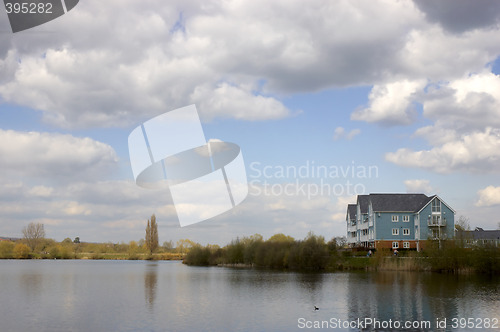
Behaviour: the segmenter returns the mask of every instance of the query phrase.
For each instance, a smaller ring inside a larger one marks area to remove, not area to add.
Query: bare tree
[[[171,251],[174,247],[173,241],[171,240],[167,241],[166,240],[163,244],[164,249],[168,251]]]
[[[154,213],[151,217],[151,222],[148,218],[146,229],[146,233],[145,242],[147,248],[150,252],[151,255],[157,249],[159,245],[158,234],[156,219]]]
[[[458,221],[455,222],[455,229],[458,231],[469,231],[470,229],[469,218],[465,217],[466,216],[461,215],[458,220]]]
[[[28,226],[23,228],[22,232],[25,240],[27,244],[31,249],[33,251],[34,251],[41,241],[41,240],[45,238],[44,224],[39,223],[35,223],[31,222]]]

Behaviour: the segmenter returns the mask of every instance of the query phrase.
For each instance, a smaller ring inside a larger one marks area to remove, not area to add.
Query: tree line
[[[334,238],[326,242],[323,236],[318,236],[310,231],[304,240],[298,240],[283,234],[275,234],[264,242],[263,237],[259,234],[234,240],[229,244],[222,248],[210,245],[204,247],[199,245],[194,246],[185,257],[184,263],[190,265],[235,265],[282,269],[318,271],[335,268],[342,260],[342,253],[340,249],[345,246],[345,238]]]
[[[181,260],[191,247],[195,246],[194,242],[188,239],[181,239],[174,243],[173,241],[166,241],[160,245],[158,235],[157,222],[154,214],[146,222],[145,237],[137,241],[115,243],[109,242],[103,243],[87,242],[81,241],[77,235],[73,240],[69,237],[59,242],[46,237],[44,224],[40,223],[31,223],[22,229],[23,238],[15,240],[6,240],[0,241],[0,259],[28,259],[32,258],[55,259],[142,259],[162,259],[167,260],[174,259]]]
[[[431,271],[453,273],[469,273],[496,274],[500,273],[500,248],[486,245],[467,248],[461,240],[445,240],[440,244],[435,240],[426,240],[425,249],[419,252],[413,251],[400,251],[398,256],[394,257],[391,249],[383,249],[377,250],[370,256],[366,250],[352,250],[345,247],[345,238],[334,238],[327,242],[322,236],[317,236],[310,232],[304,240],[297,240],[283,234],[277,234],[265,241],[259,234],[234,240],[224,247],[209,245],[205,246],[195,245],[184,258],[184,263],[190,265],[208,266],[212,265],[233,266],[239,266],[306,271],[370,270],[386,270]]]

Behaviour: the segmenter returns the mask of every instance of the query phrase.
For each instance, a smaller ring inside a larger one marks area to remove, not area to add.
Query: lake
[[[0,331],[270,331],[303,331],[322,326],[324,330],[343,331],[376,330],[384,331],[397,330],[416,331],[423,330],[437,330],[440,323],[444,330],[468,331],[466,324],[483,327],[481,331],[500,330],[491,328],[500,317],[500,278],[427,273],[395,272],[302,273],[215,267],[190,267],[174,261],[16,260],[0,260]],[[409,322],[414,328],[402,329],[393,327],[398,322]],[[432,324],[430,329],[415,327],[427,321]],[[380,325],[365,325],[370,321]]]

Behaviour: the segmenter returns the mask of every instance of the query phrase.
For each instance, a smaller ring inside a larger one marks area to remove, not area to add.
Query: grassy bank
[[[390,250],[381,250],[368,257],[366,251],[353,251],[343,248],[333,240],[326,242],[323,237],[310,234],[303,240],[295,240],[282,234],[263,241],[262,237],[256,236],[235,240],[223,248],[205,247],[197,245],[191,249],[184,259],[184,264],[203,266],[215,265],[230,266],[246,266],[287,270],[308,271],[328,271],[355,270],[388,271],[392,270],[411,271],[430,271],[454,273],[465,273],[496,274],[500,273],[500,250],[496,248],[479,247],[472,249],[460,247],[453,241],[446,241],[439,250],[434,243],[430,242],[426,245],[427,250],[422,252],[408,251],[401,251],[397,257],[393,256]]]

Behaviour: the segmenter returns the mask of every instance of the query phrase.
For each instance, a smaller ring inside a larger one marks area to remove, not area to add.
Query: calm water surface
[[[470,330],[451,328],[452,318],[500,318],[500,279],[420,273],[386,272],[382,273],[341,273],[323,274],[299,273],[208,267],[189,267],[176,262],[57,260],[2,260],[0,264],[0,331],[267,331],[304,331],[308,328],[300,328],[299,319],[305,324],[331,320],[352,321],[369,317],[384,321],[427,320],[433,323],[431,330],[436,330],[436,319],[447,318],[447,330]],[[324,328],[333,331],[358,331],[358,328]],[[314,304],[321,310],[313,311]]]

